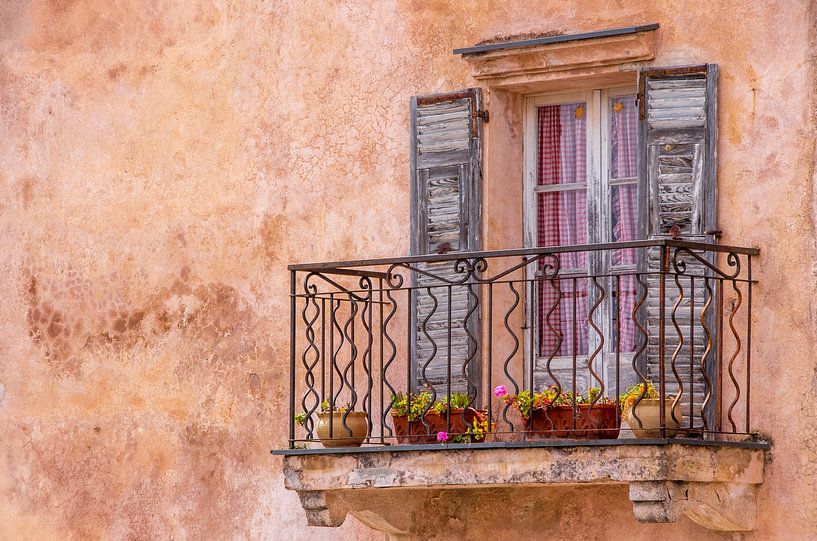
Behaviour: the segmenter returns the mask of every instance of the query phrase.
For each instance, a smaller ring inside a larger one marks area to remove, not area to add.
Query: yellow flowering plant
[[[424,391],[418,394],[399,392],[392,396],[391,403],[392,415],[398,417],[407,416],[409,421],[414,421],[422,417],[424,413],[431,403],[432,398],[430,393]]]
[[[626,392],[621,394],[619,398],[623,417],[627,416],[629,411],[642,394],[644,399],[650,399],[659,398],[659,394],[651,381],[647,380],[646,385],[646,392],[645,389],[645,383],[641,382],[631,386],[627,387]]]

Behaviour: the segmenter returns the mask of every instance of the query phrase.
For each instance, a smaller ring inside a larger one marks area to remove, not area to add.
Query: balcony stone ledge
[[[763,442],[705,442],[698,440],[661,439],[657,440],[613,440],[593,442],[536,442],[523,445],[503,444],[369,447],[341,452],[320,449],[272,451],[284,456],[285,488],[298,492],[310,526],[338,527],[349,513],[373,529],[385,532],[392,539],[412,538],[429,526],[417,520],[423,513],[413,513],[426,501],[448,491],[482,492],[517,488],[627,484],[636,520],[646,523],[676,522],[684,515],[701,526],[718,531],[749,531],[755,528],[756,488],[763,482],[764,466],[769,445]]]

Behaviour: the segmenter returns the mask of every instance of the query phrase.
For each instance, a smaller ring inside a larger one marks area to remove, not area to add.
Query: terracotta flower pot
[[[636,438],[662,438],[660,426],[660,398],[649,399],[645,398],[628,410],[627,417],[627,422],[629,426]],[[675,437],[679,424],[683,417],[680,401],[672,410],[673,398],[666,398],[664,402],[665,421],[666,427],[665,437]],[[639,419],[635,418],[633,410],[634,409]],[[673,410],[677,421],[673,419],[672,412]]]
[[[351,411],[347,416],[345,412],[319,413],[316,428],[316,432],[324,447],[328,448],[341,447],[359,447],[368,435],[368,421],[366,412]],[[331,435],[330,434],[330,417],[332,417]],[[344,414],[346,417],[344,426]]]
[[[573,430],[573,407],[568,405],[554,406],[547,410],[543,408],[534,409],[530,419],[526,420],[525,427],[528,437],[537,438],[601,439],[617,439],[619,434],[619,427],[617,427],[616,408],[615,404],[580,404],[576,408],[576,419],[575,430]]]
[[[446,412],[441,415],[431,408],[425,415],[426,427],[420,419],[409,421],[407,416],[393,416],[392,418],[398,443],[432,443],[437,442],[437,433],[442,432],[448,432],[450,441],[457,435],[464,435],[468,429],[468,425],[463,419],[463,412],[468,423],[473,424],[481,420],[480,414],[474,409],[452,408],[450,412],[450,431],[448,427]]]
[[[411,444],[432,443],[436,442],[436,432],[433,432],[431,428],[427,429],[425,425],[420,420],[408,421],[408,415],[396,416],[392,415],[392,420],[396,437],[399,444]]]

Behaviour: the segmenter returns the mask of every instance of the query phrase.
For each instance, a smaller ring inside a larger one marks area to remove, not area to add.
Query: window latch
[[[487,110],[478,110],[474,112],[474,117],[482,120],[486,123],[490,122],[489,121],[489,111]]]

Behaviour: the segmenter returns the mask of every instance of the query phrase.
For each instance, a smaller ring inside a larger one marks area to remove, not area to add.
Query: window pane
[[[547,185],[586,182],[586,103],[574,103],[540,107],[538,108],[537,167],[537,185]]]
[[[620,185],[611,187],[611,220],[612,230],[611,234],[613,242],[623,242],[636,240],[637,236],[636,226],[637,222],[637,184]],[[623,254],[613,258],[613,265],[630,264],[636,261]],[[616,252],[630,252],[621,250]]]
[[[610,139],[611,143],[610,156],[610,179],[637,177],[637,108],[634,95],[625,95],[609,99],[610,115]]]
[[[537,183],[541,186],[575,183],[586,183],[586,103],[578,103],[538,107],[537,170]],[[587,191],[582,189],[565,191],[540,193],[537,198],[538,214],[537,225],[537,246],[554,246],[587,243]],[[580,266],[576,256],[569,262],[571,267],[586,267],[583,261]]]
[[[636,302],[637,284],[634,274],[619,276],[617,286],[619,290],[614,292],[613,321],[614,330],[619,323],[619,336],[620,352],[625,353],[634,352],[637,344],[635,319],[633,319],[632,312]],[[615,336],[614,338],[613,348],[616,349]],[[617,324],[616,320],[619,319]]]
[[[589,309],[588,296],[589,279],[585,278],[562,278],[537,282],[539,303],[539,356],[544,357],[572,356],[574,352],[578,356],[585,356],[588,352],[588,313]],[[563,381],[562,385],[570,385],[571,382]]]
[[[587,190],[581,189],[538,193],[537,199],[537,246],[541,247],[580,244],[585,244],[588,238],[587,207]],[[562,263],[562,268],[586,268],[586,253],[565,253]]]

